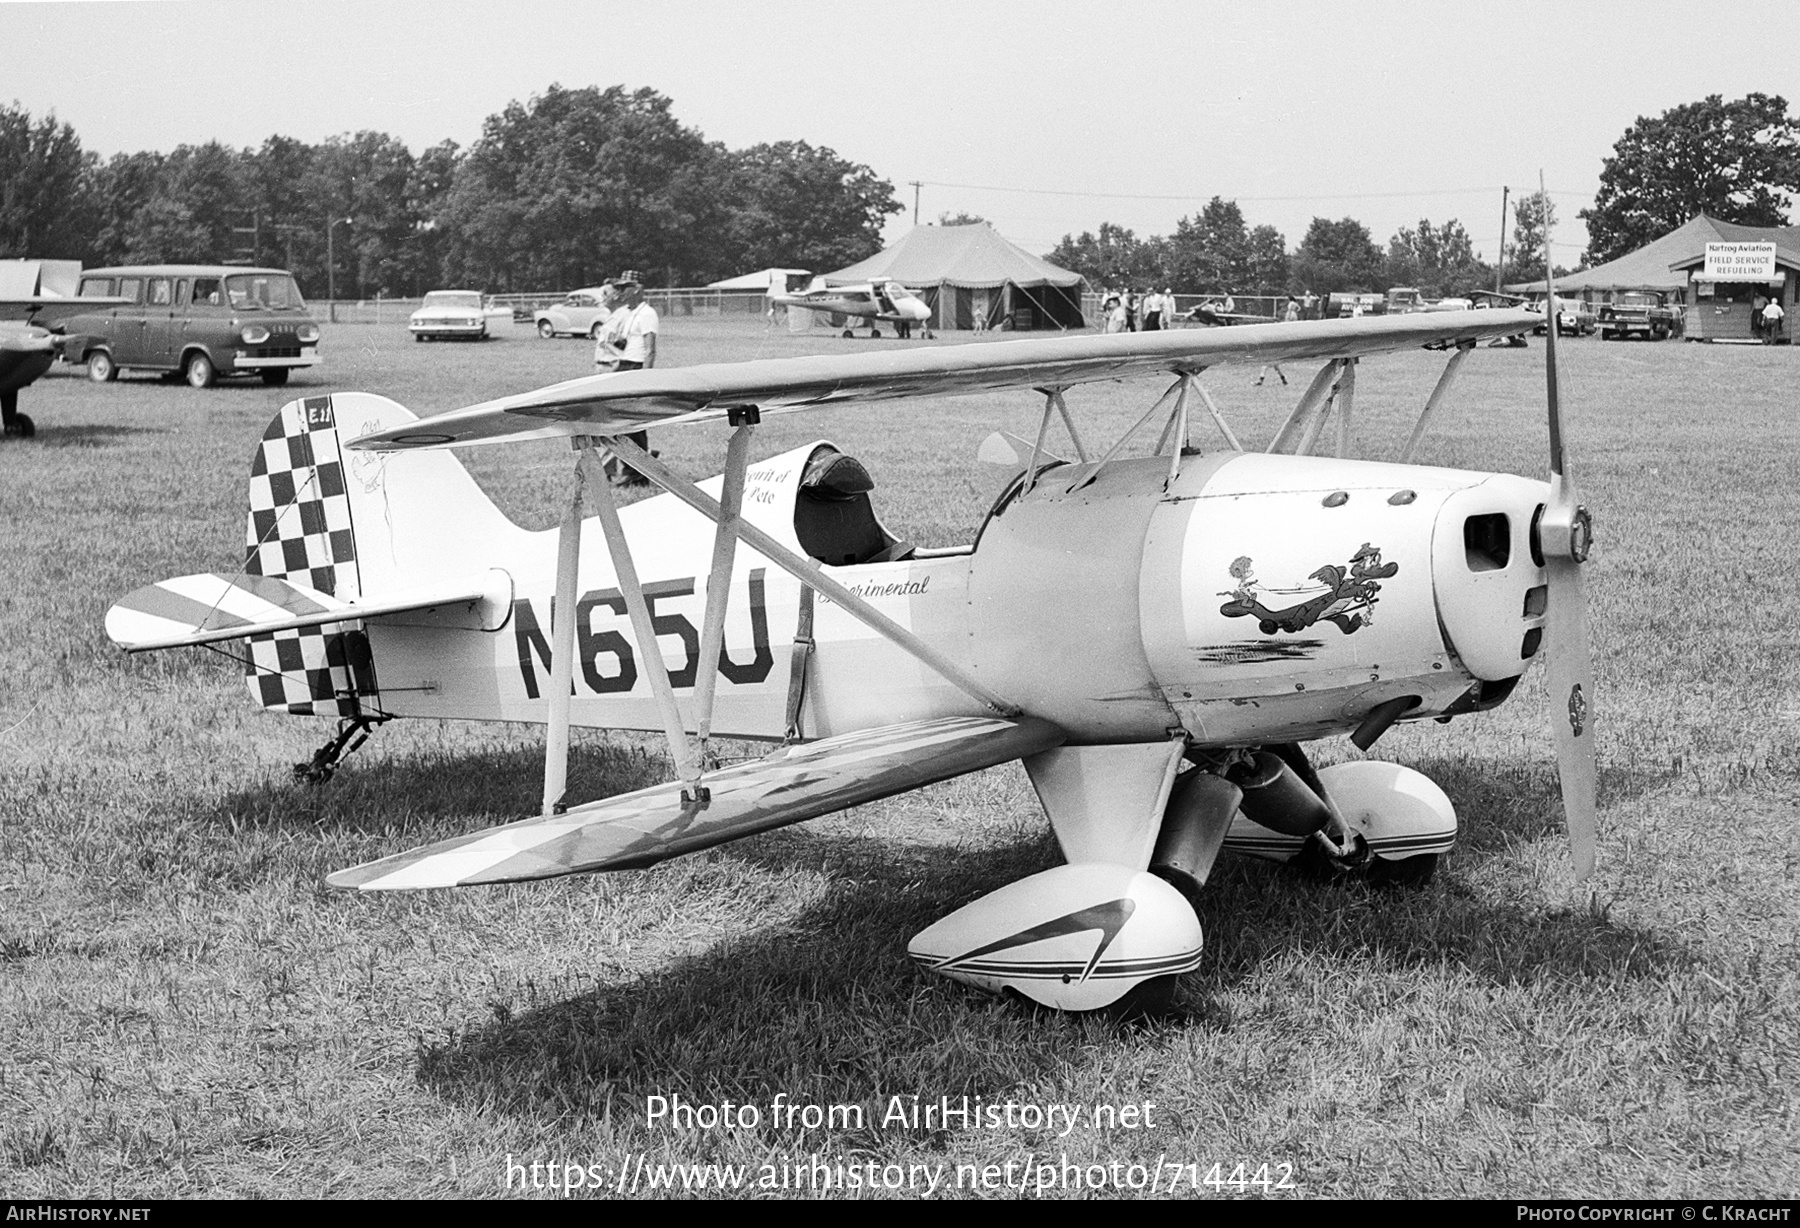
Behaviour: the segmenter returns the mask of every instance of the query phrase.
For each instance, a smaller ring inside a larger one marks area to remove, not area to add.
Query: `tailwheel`
[[[325,783],[331,779],[342,760],[362,746],[375,726],[387,719],[358,716],[341,719],[336,735],[317,750],[310,761],[294,764],[292,771],[296,783],[316,785]]]

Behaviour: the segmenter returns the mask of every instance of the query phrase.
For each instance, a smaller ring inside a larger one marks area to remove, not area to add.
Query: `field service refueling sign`
[[[1702,276],[1708,280],[1731,281],[1774,281],[1777,277],[1775,265],[1776,247],[1775,243],[1733,242],[1710,242],[1705,245],[1705,258]]]

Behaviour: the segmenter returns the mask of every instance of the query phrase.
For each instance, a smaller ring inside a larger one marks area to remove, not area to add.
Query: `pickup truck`
[[[1621,292],[1613,302],[1601,305],[1598,314],[1597,326],[1602,340],[1640,336],[1659,341],[1669,337],[1675,330],[1676,310],[1667,304],[1663,294],[1644,291]]]

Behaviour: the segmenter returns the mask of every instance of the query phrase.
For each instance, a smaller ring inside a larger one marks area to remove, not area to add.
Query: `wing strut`
[[[1265,451],[1270,454],[1282,453],[1305,454],[1304,442],[1316,432],[1312,419],[1327,404],[1345,360],[1333,359],[1320,369],[1286,421],[1271,440]]]
[[[752,409],[731,418],[735,428],[728,442],[721,500],[721,517],[716,528],[712,565],[707,584],[707,599],[700,643],[699,667],[695,693],[696,727],[701,761],[708,762],[714,699],[737,538],[732,528],[739,520],[751,439],[760,416]]]
[[[1078,461],[1085,463],[1090,459],[1072,416],[1062,396],[1063,389],[1055,389],[1048,394],[1058,410],[1076,450]]]
[[[1214,421],[1232,451],[1246,451],[1209,393],[1199,381],[1197,370],[1192,377],[1194,389],[1206,405]]]
[[[1194,377],[1184,372],[1179,379],[1175,405],[1171,413],[1170,428],[1173,434],[1170,451],[1170,467],[1167,486],[1172,488],[1179,476],[1182,458],[1189,445],[1188,395],[1194,382]]]
[[[599,490],[597,507],[617,581],[626,604],[640,656],[658,706],[685,801],[705,800],[699,785],[701,765],[688,744],[684,724],[658,643],[651,616],[609,482],[603,478],[595,483]],[[716,656],[710,665],[702,655],[700,672],[709,674],[717,668]],[[583,460],[593,456],[593,450],[583,450]],[[708,596],[709,615],[714,595],[710,590]]]
[[[1026,470],[1021,496],[1029,494],[1035,485],[1043,458],[1048,456],[1055,460],[1054,454],[1046,451],[1045,444],[1053,410],[1059,414],[1072,442],[1079,460],[1085,464],[1090,458],[1063,397],[1064,389],[1057,387],[1038,388],[1047,398]]]
[[[555,595],[551,616],[552,656],[546,739],[543,808],[544,814],[562,813],[566,787],[577,604],[577,576],[582,528],[582,502],[585,474],[579,457],[593,446],[591,438],[576,436],[570,442],[578,453],[568,502],[559,528]]]
[[[1061,402],[1061,389],[1046,389],[1046,401],[1040,418],[1040,422],[1025,469],[1024,482],[1020,493],[1021,497],[1030,494],[1036,482],[1053,409]]]
[[[753,524],[740,518],[731,523],[728,531],[794,577],[818,590],[854,617],[913,656],[998,715],[1011,717],[1020,710],[987,688],[959,665],[884,615],[827,574],[816,561],[799,556]],[[680,477],[624,436],[604,438],[604,447],[718,526],[724,523],[719,503],[686,479]]]
[[[1399,457],[1399,463],[1410,464],[1434,414],[1454,383],[1461,364],[1474,347],[1473,341],[1458,345],[1451,355],[1446,366],[1425,405],[1410,436]]]
[[[1337,406],[1337,457],[1349,459],[1352,449],[1352,415],[1357,359],[1346,359],[1344,371],[1334,390],[1334,397],[1318,421],[1322,429],[1325,418],[1329,416],[1333,405]]]
[[[1178,476],[1181,456],[1188,445],[1189,436],[1187,410],[1187,400],[1192,377],[1183,371],[1175,386],[1175,403],[1152,454],[1160,455],[1165,448],[1170,448],[1171,454],[1170,472],[1166,485],[1172,485]]]
[[[1145,413],[1120,435],[1115,442],[1087,474],[1070,487],[1068,494],[1093,483],[1105,466],[1145,424],[1152,420],[1162,409],[1171,396],[1177,396],[1185,388],[1185,378],[1170,386]]]

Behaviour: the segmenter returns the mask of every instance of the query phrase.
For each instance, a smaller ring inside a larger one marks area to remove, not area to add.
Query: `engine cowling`
[[[1312,457],[1219,453],[1187,459],[1173,484],[1164,457],[1053,467],[1027,492],[1003,500],[985,528],[969,569],[976,670],[999,692],[1070,731],[1072,741],[1151,741],[1180,725],[1197,744],[1222,746],[1309,739],[1353,727],[1376,707],[1401,699],[1407,720],[1442,713],[1463,698],[1475,682],[1518,676],[1530,662],[1544,610],[1531,596],[1544,582],[1528,543],[1531,519],[1544,497],[1544,484],[1512,476]]]

